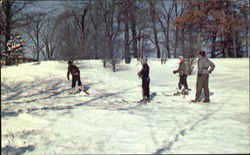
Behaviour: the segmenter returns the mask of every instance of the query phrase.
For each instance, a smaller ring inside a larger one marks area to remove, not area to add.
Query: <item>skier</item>
[[[68,61],[68,69],[67,76],[68,80],[70,80],[69,77],[70,73],[72,76],[72,83],[71,88],[72,86],[72,91],[76,90],[75,89],[76,83],[77,80],[78,84],[79,88],[80,86],[79,90],[82,90],[82,86],[81,88],[82,84],[80,78],[80,71],[77,66],[73,65],[72,61]]]
[[[178,87],[180,91],[182,87],[183,84],[184,88],[183,90],[182,93],[187,94],[190,89],[188,87],[187,81],[187,77],[189,74],[189,68],[188,63],[187,63],[185,58],[183,56],[179,56],[179,60],[180,60],[179,64],[179,68],[178,69],[173,71],[174,74],[179,72],[179,80]],[[180,93],[179,91],[178,95]]]
[[[149,82],[150,84],[149,71],[149,67],[146,61],[144,61],[146,60],[142,61],[142,67],[141,71],[138,72],[138,76],[142,79],[142,91],[143,99],[140,101],[149,101],[150,93]]]
[[[203,102],[207,102],[208,103],[210,102],[209,93],[209,89],[208,85],[209,81],[209,74],[214,70],[215,66],[213,62],[212,62],[206,57],[205,52],[206,51],[200,51],[199,53],[198,68],[198,72],[196,86],[196,96],[194,100],[191,101],[194,102],[199,102],[199,97],[200,99],[202,89],[204,89],[205,98]]]

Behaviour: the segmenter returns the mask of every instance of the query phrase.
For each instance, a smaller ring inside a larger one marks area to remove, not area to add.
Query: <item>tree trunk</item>
[[[246,40],[246,57],[249,57],[249,39],[250,41],[249,36],[250,33],[249,28],[250,24],[248,23],[247,27],[246,25],[246,30],[245,35],[247,39]],[[247,18],[249,19],[249,14]]]
[[[228,46],[229,45],[225,45],[224,51],[225,53],[224,57],[225,55],[225,58],[228,58],[229,57]]]
[[[83,48],[84,51],[83,52],[85,53],[87,49],[86,48],[86,43],[85,28],[85,19],[88,9],[88,5],[84,10],[82,15],[81,18],[81,26],[83,41],[83,46],[84,50]]]
[[[235,29],[233,26],[233,31],[232,35],[233,39],[233,48],[234,58],[238,57],[237,56],[236,43],[236,34]]]
[[[179,30],[176,30],[175,34],[175,38],[174,49],[174,58],[177,58],[177,50],[179,39]]]
[[[125,63],[130,63],[129,58],[129,54],[130,56],[129,51],[129,28],[128,21],[125,21],[125,31],[124,36],[125,34],[124,38],[125,36]]]
[[[216,44],[216,34],[213,34],[212,39],[212,44],[211,57],[214,58],[215,58],[216,54],[215,56]]]
[[[229,57],[228,44],[228,39],[229,41],[228,35],[225,36],[224,45],[224,57],[227,58]]]
[[[128,1],[126,1],[125,4],[126,8],[125,6],[124,16],[125,14],[125,22],[124,20],[125,28],[124,36],[125,38],[125,63],[128,63],[126,64],[130,63],[130,59],[129,46],[129,28],[128,13]]]
[[[134,58],[138,58],[137,44],[136,33],[136,17],[135,12],[136,10],[135,6],[135,2],[134,1],[130,2],[132,3],[132,8],[130,12],[130,17],[131,29],[132,33],[133,45],[133,52]]]
[[[139,32],[138,37],[139,35],[138,42],[138,48],[139,46],[138,51],[138,57],[139,59],[142,58],[141,45],[141,32]]]
[[[39,38],[39,27],[38,29],[39,25],[37,23],[36,28],[36,33],[37,31],[36,37],[37,45],[36,49],[36,53],[37,55],[36,56],[36,60],[39,61],[39,53],[40,49]]]
[[[170,50],[169,43],[169,33],[170,21],[169,23],[170,16],[168,16],[167,25],[167,35],[166,42],[167,40],[166,44],[167,48],[168,58],[171,58]]]
[[[160,16],[157,16],[158,20],[160,23],[163,33],[165,37],[165,42],[164,47],[166,47],[167,48],[168,56],[170,56],[169,45],[169,22],[166,23],[168,23],[167,32],[166,31],[166,30],[162,21],[159,17]],[[162,58],[164,58],[164,60],[167,56],[166,57],[167,53],[166,54],[165,50],[160,54],[162,54]]]
[[[95,41],[94,46],[95,50],[94,55],[94,59],[98,59],[98,53],[97,55],[98,51],[97,38],[97,30],[95,28]]]
[[[157,31],[156,26],[156,19],[155,21],[156,17],[156,14],[155,7],[153,3],[154,2],[150,2],[150,7],[151,15],[152,25],[153,23],[152,27],[153,25],[153,31],[155,44],[157,51],[157,58],[160,58],[160,47],[158,41]]]
[[[181,47],[182,55],[186,54],[185,53],[185,40],[184,27],[181,31]]]
[[[201,32],[200,30],[197,34],[197,53],[194,55],[197,56],[198,54],[201,50]]]
[[[115,72],[116,72],[116,60],[114,59],[112,59],[112,71]]]
[[[193,52],[193,39],[189,39],[188,42],[189,40],[189,48],[187,52],[184,57],[189,58],[193,55],[192,52],[193,54],[192,50]],[[189,27],[188,34],[189,38],[193,38],[192,31],[191,27],[190,29]]]

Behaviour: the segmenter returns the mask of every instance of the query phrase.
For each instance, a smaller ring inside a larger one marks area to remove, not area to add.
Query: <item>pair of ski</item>
[[[136,102],[137,103],[146,104],[150,102],[152,100],[148,99],[148,100],[143,99]]]
[[[149,99],[145,100],[147,99],[143,99],[139,101],[136,102],[138,103],[142,103],[146,104],[153,100],[153,98],[158,94],[154,92],[153,91],[150,95]]]
[[[137,101],[128,101],[123,99],[121,101],[117,100],[115,101],[118,103],[135,103],[142,104],[146,104],[152,101],[152,99],[150,100],[142,100],[144,99]],[[157,101],[158,102],[153,102],[156,103],[161,104],[161,102]]]
[[[179,92],[177,92],[173,94],[168,94],[164,92],[161,93],[165,96],[178,96],[183,95],[184,98],[185,96],[189,95],[189,92],[183,92],[185,93]]]
[[[172,102],[180,102],[178,103],[183,102],[188,103],[192,104],[193,103],[194,104],[205,103],[201,101],[205,99],[205,95],[203,90],[202,92],[198,102],[194,102],[190,100],[191,101],[188,101],[184,99],[186,95],[187,96],[188,95],[182,94],[183,95],[183,99],[185,100],[180,100],[172,99]],[[209,92],[209,96],[212,96],[214,93],[213,92]],[[171,96],[173,95],[168,95]],[[175,94],[174,96],[176,96]]]
[[[173,94],[168,94],[164,92],[161,93],[165,96],[171,97],[169,96],[179,96],[183,95],[183,99],[185,98],[185,96],[189,95],[189,93],[185,93],[177,92]],[[178,100],[172,99],[172,102],[176,102],[181,103],[186,102],[184,103],[188,102],[189,104],[189,102],[185,100]],[[191,102],[191,101],[190,100],[190,102]]]
[[[150,95],[149,99],[148,100],[144,99],[137,101],[128,101],[124,99],[122,99],[122,101],[115,100],[117,101],[115,102],[122,103],[131,103],[129,102],[135,103],[146,104],[153,100],[153,98],[158,94],[154,92],[153,91]],[[157,103],[159,103],[158,101]]]
[[[199,102],[194,102],[190,100],[191,101],[183,100],[178,100],[172,99],[172,102],[180,103],[184,103],[195,104],[208,104],[207,102],[197,101]]]
[[[81,92],[85,93],[87,95],[91,94],[87,91],[83,89],[80,88],[75,91],[73,91],[73,90],[68,93],[72,95],[73,93],[73,95],[77,94]]]

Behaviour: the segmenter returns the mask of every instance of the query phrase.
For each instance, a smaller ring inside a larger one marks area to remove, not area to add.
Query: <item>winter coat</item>
[[[67,75],[68,77],[70,73],[73,77],[74,76],[80,75],[80,70],[78,69],[79,68],[74,65],[69,65],[68,67],[68,71]]]
[[[143,68],[142,69],[138,74],[142,79],[147,79],[149,76],[149,68],[148,64],[144,63],[146,64],[143,64]]]
[[[185,60],[184,62],[180,62],[178,70],[175,71],[180,73],[179,74],[180,77],[184,75],[188,75],[189,73],[189,66],[187,62]]]
[[[198,62],[198,75],[201,74],[207,74],[211,73],[214,69],[215,68],[215,64],[212,62],[206,57],[203,57],[199,59]]]

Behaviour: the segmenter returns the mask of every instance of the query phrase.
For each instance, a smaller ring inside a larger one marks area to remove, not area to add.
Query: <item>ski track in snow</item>
[[[162,91],[171,93],[175,92],[178,81],[178,77],[169,73],[170,71],[166,70],[166,75],[171,78],[164,83],[164,77],[157,81],[155,77],[157,76],[156,68],[161,66],[159,61],[157,65],[152,62],[150,77],[151,77],[151,92],[157,93],[152,101],[148,103],[137,103],[141,95],[141,80],[135,77],[132,83],[128,80],[133,78],[125,73],[131,70],[135,75],[141,66],[137,64],[132,67],[120,65],[120,69],[117,73],[107,72],[103,72],[104,69],[92,69],[100,67],[101,63],[93,63],[87,64],[83,61],[76,64],[84,71],[81,78],[83,84],[91,94],[89,96],[84,93],[73,95],[68,94],[70,84],[63,77],[49,74],[49,76],[41,74],[43,77],[28,81],[17,81],[13,78],[8,79],[8,76],[1,77],[1,88],[2,94],[1,101],[1,117],[5,126],[3,131],[2,140],[3,138],[2,151],[3,154],[30,154],[93,153],[150,153],[154,154],[169,153],[242,153],[247,152],[247,139],[240,137],[240,145],[236,143],[231,144],[232,150],[227,147],[222,145],[218,146],[212,142],[216,139],[225,143],[228,139],[223,136],[213,136],[209,139],[206,135],[206,132],[212,132],[208,129],[213,128],[218,129],[213,133],[224,133],[217,128],[218,124],[212,123],[223,120],[221,116],[232,124],[240,123],[242,126],[237,130],[249,135],[246,130],[249,126],[249,115],[243,108],[249,107],[249,101],[247,101],[247,90],[241,96],[240,100],[233,100],[235,93],[243,86],[249,89],[246,83],[250,79],[243,76],[231,74],[232,71],[216,76],[216,72],[222,71],[216,65],[215,74],[210,75],[210,89],[215,93],[211,98],[211,103],[207,104],[201,103],[193,104],[189,104],[185,101],[190,101],[195,93],[194,89],[196,76],[194,75],[188,77],[188,82],[192,89],[189,96],[182,98],[182,96],[166,96],[162,95]],[[70,133],[65,127],[65,131],[60,129],[66,121],[71,122],[70,126],[74,127]],[[204,137],[209,149],[197,148],[202,144]],[[89,135],[82,136],[77,134],[78,130],[88,131]],[[65,75],[65,64],[61,65],[55,63],[59,68],[63,68],[61,72]],[[246,102],[242,108],[237,106],[237,102],[241,103]],[[172,102],[171,99],[183,100],[184,102]],[[103,73],[102,79],[94,75],[98,74]],[[15,122],[24,126],[19,129]],[[80,126],[81,122],[85,122],[86,127]],[[92,110],[97,117],[91,116]],[[171,65],[172,69],[176,68],[176,65]],[[236,126],[231,126],[232,129],[237,129]],[[171,61],[170,65],[177,62]],[[109,81],[112,76],[114,81]],[[4,72],[9,71],[5,67]],[[234,108],[242,111],[234,111]],[[217,147],[211,151],[211,147]],[[71,118],[77,119],[74,122]],[[83,114],[78,113],[83,110]],[[230,133],[232,138],[234,133]],[[200,141],[195,140],[200,137]],[[230,112],[234,113],[231,117]],[[221,127],[225,130],[222,125],[218,125]],[[235,138],[228,141],[232,142]],[[238,118],[233,116],[237,114]],[[125,74],[128,79],[124,78]],[[96,125],[92,124],[95,121]]]

